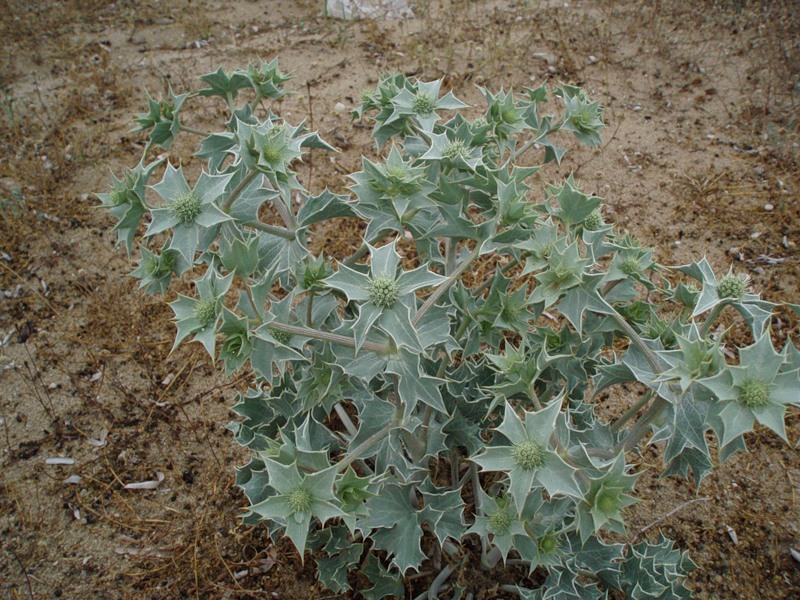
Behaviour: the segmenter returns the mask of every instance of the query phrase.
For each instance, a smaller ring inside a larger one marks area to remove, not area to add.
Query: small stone
[[[337,102],[334,106],[334,110],[339,113],[343,112],[346,110],[346,106],[341,102]]]
[[[767,211],[771,211],[775,208],[774,207],[771,203],[768,203],[764,205],[764,209]]]

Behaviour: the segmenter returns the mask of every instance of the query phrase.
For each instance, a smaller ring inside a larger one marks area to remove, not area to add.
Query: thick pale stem
[[[489,287],[492,283],[494,279],[494,273],[478,287],[474,291],[474,295],[478,296]],[[507,264],[500,268],[500,272],[505,275],[517,265],[519,264],[518,258],[513,257]]]
[[[454,239],[449,237],[445,239],[445,253],[446,257],[445,262],[445,275],[448,276],[452,273],[455,268],[458,244]]]
[[[313,303],[315,296],[315,292],[311,291],[308,297],[308,301],[306,309],[306,326],[310,328],[313,322]]]
[[[641,396],[639,400],[635,403],[618,419],[610,426],[611,431],[615,433],[641,410],[645,406],[649,403],[653,395],[653,390],[649,390]]]
[[[655,401],[647,410],[637,422],[627,435],[614,447],[613,452],[615,455],[621,451],[626,452],[634,448],[643,437],[647,434],[649,425],[660,416],[665,409],[669,406],[669,402],[661,397],[657,397]]]
[[[364,241],[354,254],[349,257],[343,261],[344,266],[352,267],[359,260],[367,254],[369,250],[368,242]],[[375,245],[382,240],[386,236],[380,235],[369,242],[370,245]]]
[[[393,421],[371,436],[350,452],[338,463],[336,472],[343,473],[351,463],[359,458],[376,444],[385,438],[393,428],[397,426],[397,422]]]
[[[549,126],[546,131],[544,131],[530,139],[512,153],[510,160],[513,163],[522,155],[537,143],[539,142],[549,134],[561,128],[565,122],[565,118],[562,117],[558,122]]]
[[[474,463],[470,463],[469,467],[472,480],[473,496],[477,515],[482,517],[485,513],[482,504],[480,490],[482,492],[477,465]],[[481,564],[486,567],[491,568],[488,562],[488,538],[484,534],[481,538]]]
[[[285,204],[282,200],[284,199],[280,196],[273,198],[273,204],[287,228],[293,232],[297,230],[297,224],[295,216],[291,209],[291,197],[287,198]]]
[[[434,290],[412,319],[412,325],[416,326],[423,317],[458,279],[464,271],[480,254],[482,244],[479,243],[466,259],[461,263],[451,275]]]
[[[502,558],[502,554],[498,547],[494,547],[486,554],[485,565],[483,563],[482,565],[486,570],[490,570],[495,567]]]
[[[256,109],[261,101],[263,97],[260,91],[257,91],[254,99],[251,105],[251,113],[255,113]]]
[[[637,332],[633,328],[617,311],[612,308],[613,313],[609,315],[623,331],[633,345],[637,347],[642,353],[656,375],[662,373],[662,363],[655,354],[644,342]],[[605,304],[610,308],[612,306]]]
[[[283,228],[264,223],[261,221],[246,222],[246,226],[257,230],[289,240],[293,240],[297,237],[294,232]]]
[[[357,433],[357,429],[341,404],[340,402],[333,406],[335,410],[340,419],[350,435],[354,437]]]
[[[180,130],[185,132],[190,133],[204,137],[210,137],[211,133],[200,130],[181,124],[180,125]]]
[[[269,326],[275,329],[294,335],[302,336],[356,348],[356,343],[354,339],[349,337],[333,333],[325,332],[310,328],[279,323],[272,321]],[[378,343],[366,341],[362,344],[362,348],[381,354],[385,354],[391,351],[389,347]]]
[[[255,170],[247,173],[236,187],[230,194],[222,206],[222,211],[228,213],[230,210],[234,202],[245,188],[249,185],[258,174]]]
[[[707,316],[702,325],[699,332],[701,337],[705,338],[708,334],[712,326],[729,302],[722,302],[714,307]]]

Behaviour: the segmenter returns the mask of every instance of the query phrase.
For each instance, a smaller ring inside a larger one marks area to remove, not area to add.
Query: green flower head
[[[373,303],[380,307],[390,309],[396,304],[399,296],[399,288],[393,277],[382,275],[372,279],[369,291],[370,298]]]
[[[721,440],[722,446],[726,446],[746,432],[752,431],[755,421],[770,428],[783,439],[787,439],[784,420],[787,404],[800,405],[800,396],[797,391],[800,387],[800,370],[784,370],[786,358],[786,349],[779,353],[774,350],[768,330],[755,343],[740,350],[739,365],[726,365],[713,377],[701,380],[702,384],[714,393],[720,403],[718,407],[719,422],[714,427]]]
[[[537,412],[525,412],[523,420],[518,416],[515,410],[510,404],[506,404],[503,423],[495,430],[509,441],[510,445],[500,442],[493,442],[501,445],[489,445],[471,459],[481,467],[483,471],[503,471],[509,473],[509,494],[521,512],[531,491],[545,489],[551,496],[562,495],[578,498],[582,494],[574,477],[575,469],[569,465],[550,447],[560,410],[561,400],[554,399],[549,405]]]
[[[719,298],[723,300],[728,300],[739,301],[743,299],[749,288],[750,278],[744,274],[734,274],[731,270],[727,275],[720,279],[717,286],[717,293]]]
[[[517,465],[522,469],[528,471],[533,471],[541,467],[544,463],[545,453],[543,449],[536,441],[530,440],[525,440],[519,444],[515,445],[512,454]]]

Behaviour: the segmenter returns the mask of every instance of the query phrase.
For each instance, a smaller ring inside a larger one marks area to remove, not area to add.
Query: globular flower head
[[[464,141],[459,139],[455,139],[449,143],[444,147],[443,154],[444,158],[450,161],[454,161],[460,158],[464,158],[468,156],[468,149]]]
[[[602,214],[599,210],[595,210],[587,216],[584,220],[583,225],[585,230],[592,231],[596,231],[603,226],[603,221]]]
[[[202,210],[202,205],[201,201],[193,191],[186,191],[176,196],[169,205],[170,209],[181,222],[185,224],[193,223]]]
[[[545,455],[544,449],[535,440],[526,440],[514,446],[512,455],[518,466],[522,469],[528,471],[533,471],[543,466]]]
[[[489,530],[496,535],[505,535],[508,531],[511,525],[511,517],[503,508],[499,508],[490,514],[488,520]]]
[[[630,276],[638,273],[640,268],[639,261],[634,258],[627,258],[620,263],[620,270],[625,274]]]
[[[720,279],[717,286],[717,293],[720,299],[738,301],[743,299],[748,290],[750,280],[749,276],[742,274],[734,274],[731,270],[727,275]]]
[[[757,379],[747,379],[738,387],[738,402],[748,408],[758,408],[762,407],[768,403],[770,398],[769,389],[770,386],[765,382]]]
[[[194,311],[195,317],[201,328],[205,327],[217,319],[217,315],[218,301],[213,299],[206,300],[197,302]]]
[[[436,100],[429,94],[425,92],[419,92],[414,96],[413,105],[414,110],[418,115],[427,116],[434,112]]]
[[[288,494],[288,505],[294,513],[305,513],[309,511],[313,502],[313,496],[309,491],[299,486]]]
[[[399,286],[392,277],[385,275],[381,275],[372,279],[369,290],[369,295],[372,302],[382,308],[391,309],[396,303],[399,296]]]

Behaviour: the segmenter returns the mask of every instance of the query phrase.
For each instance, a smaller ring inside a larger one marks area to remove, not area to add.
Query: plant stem
[[[647,405],[653,396],[653,390],[649,390],[641,396],[639,400],[635,403],[620,417],[609,427],[614,434],[619,431],[621,427],[637,414],[643,407]]]
[[[651,405],[625,437],[613,448],[612,452],[617,455],[620,451],[626,452],[634,448],[639,441],[645,436],[650,423],[660,416],[670,403],[661,397],[657,397],[654,403]]]
[[[457,280],[463,272],[480,254],[482,244],[478,243],[475,248],[470,254],[443,283],[438,286],[416,313],[412,319],[412,325],[416,326],[422,318]]]
[[[245,290],[249,300],[253,307],[254,312],[258,317],[260,322],[263,323],[263,320],[260,315],[258,308],[259,308],[255,300],[251,287],[245,282]]]
[[[485,514],[481,500],[481,488],[477,466],[473,461],[469,465],[471,480],[472,478],[473,496],[477,515],[483,517]],[[489,566],[487,562],[488,541],[487,536],[483,535],[480,537],[481,543],[481,566]]]
[[[629,323],[608,303],[604,303],[612,312],[609,316],[613,319],[631,341],[642,353],[656,375],[661,374],[662,370],[662,365],[660,361],[653,351],[646,345],[642,339]]]
[[[251,113],[255,113],[257,107],[263,97],[260,91],[257,91],[254,99],[251,105]]]
[[[513,163],[523,154],[550,133],[555,131],[561,128],[565,121],[564,116],[555,124],[549,125],[546,131],[544,131],[533,137],[526,142],[520,147],[511,153],[510,161]]]
[[[460,324],[459,327],[455,333],[455,339],[457,343],[460,343],[459,339],[463,336],[470,324],[474,319],[471,314],[467,314]]]
[[[351,267],[360,259],[368,253],[369,247],[366,241],[361,244],[361,245],[356,252],[343,261],[341,262],[346,266]]]
[[[538,396],[536,393],[534,383],[528,386],[528,395],[534,406],[537,410],[542,410],[542,405]]]
[[[489,570],[495,567],[502,558],[502,554],[498,547],[494,547],[486,554],[486,565],[481,564],[485,569]]]
[[[204,137],[208,137],[212,135],[211,133],[200,130],[181,124],[180,125],[180,130],[185,132],[190,133]]]
[[[478,287],[474,291],[474,295],[478,296],[490,286],[494,278],[494,273]],[[511,261],[502,267],[500,268],[500,272],[505,275],[507,273],[519,263],[518,259],[513,256]]]
[[[261,221],[253,221],[245,224],[245,226],[277,236],[289,240],[295,240],[296,236],[293,231],[283,228],[264,223]]]
[[[315,295],[314,291],[311,291],[308,297],[308,303],[306,309],[306,326],[310,328],[312,326],[313,318],[312,320],[313,312],[313,302]]]
[[[336,412],[340,419],[350,435],[354,437],[357,433],[357,429],[349,417],[341,404],[337,402],[334,406]]]
[[[249,171],[242,179],[230,194],[224,203],[221,208],[224,213],[229,213],[231,207],[236,199],[241,193],[252,181],[259,173],[255,171]]]
[[[341,473],[345,471],[349,465],[361,456],[365,452],[385,437],[398,423],[394,420],[372,435],[346,455],[337,465],[337,472]]]
[[[446,565],[433,581],[427,594],[428,600],[435,600],[438,596],[440,589],[449,576],[462,564],[463,560],[455,565]]]
[[[600,292],[601,296],[606,297],[611,290],[624,280],[622,279],[618,279],[613,281],[609,281],[603,288]]]
[[[452,238],[449,237],[445,239],[445,275],[449,276],[455,268],[455,263],[457,256],[457,242]]]
[[[288,229],[294,232],[297,228],[297,224],[296,219],[291,209],[291,195],[284,204],[282,196],[279,196],[273,199],[273,204],[284,222],[284,223]]]
[[[310,328],[280,323],[273,321],[270,326],[277,330],[291,334],[325,341],[355,348],[356,344],[355,340],[349,337],[328,332],[325,332]],[[365,341],[361,347],[380,354],[387,354],[391,349],[387,346],[373,342]]]
[[[374,245],[381,241],[385,236],[381,235],[368,242],[365,240],[357,250],[356,252],[342,262],[345,266],[351,267],[359,260],[368,253],[369,249],[369,245]]]
[[[729,302],[724,301],[714,306],[714,307],[707,316],[700,329],[699,333],[702,338],[705,338],[708,334],[713,324],[720,315]]]

